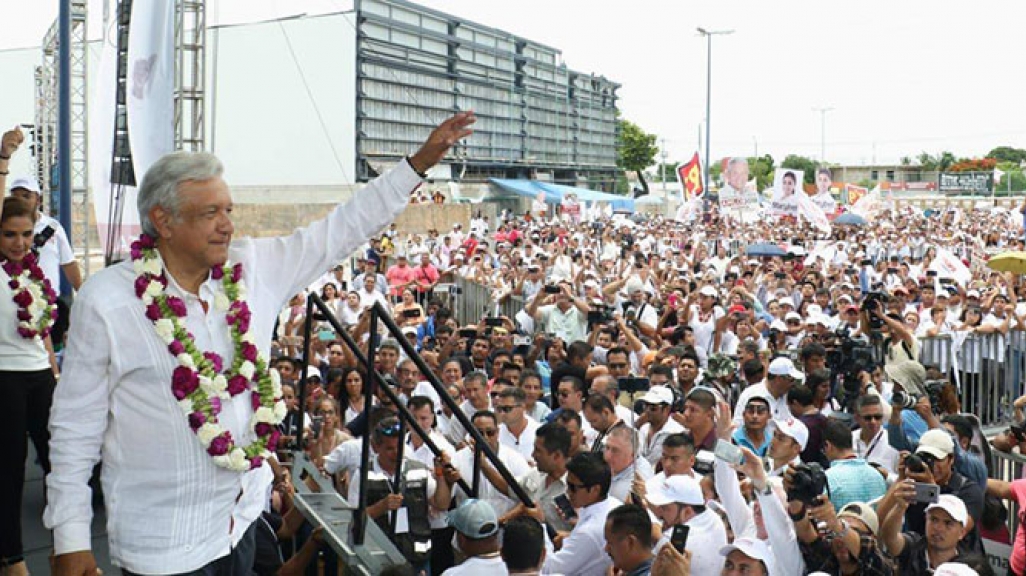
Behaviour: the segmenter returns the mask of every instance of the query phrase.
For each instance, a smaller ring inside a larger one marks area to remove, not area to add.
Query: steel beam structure
[[[205,107],[205,91],[206,65],[205,58],[206,22],[206,9],[204,0],[176,0],[175,11],[175,43],[176,53],[174,98],[175,150],[200,151],[205,150],[206,146],[204,113]]]

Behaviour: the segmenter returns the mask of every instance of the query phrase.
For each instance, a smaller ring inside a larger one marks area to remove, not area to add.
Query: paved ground
[[[49,557],[52,550],[52,539],[49,531],[44,528],[42,521],[42,515],[44,507],[44,484],[42,470],[35,462],[35,453],[30,442],[26,473],[25,490],[22,511],[23,540],[29,571],[36,576],[50,574]],[[95,508],[92,531],[93,541],[93,548],[98,564],[105,574],[112,576],[119,573],[110,563],[105,527],[105,517],[102,505]]]

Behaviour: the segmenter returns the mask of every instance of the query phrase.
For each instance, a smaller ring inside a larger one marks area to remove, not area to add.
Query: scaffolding
[[[205,57],[206,17],[205,2],[201,0],[176,0],[175,13],[175,39],[176,55],[174,101],[175,135],[175,150],[200,151],[205,150]]]
[[[73,246],[80,248],[85,256],[83,260],[84,272],[87,277],[90,272],[89,254],[92,234],[88,181],[87,106],[88,85],[87,80],[88,57],[87,48],[87,13],[86,0],[71,0],[71,68],[70,72],[71,116],[71,180],[72,206],[70,240]],[[57,163],[58,52],[59,44],[58,23],[54,22],[44,37],[42,47],[42,64],[35,70],[36,100],[33,150],[36,158],[36,175],[52,213],[56,216],[57,180],[55,168]]]

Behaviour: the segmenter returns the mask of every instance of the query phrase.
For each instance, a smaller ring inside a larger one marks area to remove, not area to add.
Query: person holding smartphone
[[[652,486],[647,495],[647,500],[656,515],[662,522],[663,535],[654,547],[656,553],[672,539],[676,527],[685,526],[688,533],[685,549],[691,551],[691,566],[694,574],[720,574],[724,564],[724,557],[719,554],[719,550],[727,544],[726,527],[718,514],[705,505],[706,501],[699,480],[687,475],[676,475],[665,478],[661,483]]]

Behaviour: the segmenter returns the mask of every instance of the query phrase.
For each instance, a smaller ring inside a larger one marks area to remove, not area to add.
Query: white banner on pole
[[[173,98],[175,66],[174,28],[175,20],[175,0],[151,0],[146,2],[133,2],[128,54],[128,74],[126,92],[128,125],[135,173],[140,184],[146,172],[160,157],[174,150],[174,102]]]

